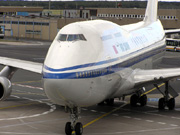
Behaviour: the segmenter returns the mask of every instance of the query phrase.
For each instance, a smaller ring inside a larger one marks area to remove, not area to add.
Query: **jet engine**
[[[10,80],[5,77],[2,77],[1,75],[0,80],[0,101],[4,100],[9,97],[12,91],[12,85],[10,81]]]

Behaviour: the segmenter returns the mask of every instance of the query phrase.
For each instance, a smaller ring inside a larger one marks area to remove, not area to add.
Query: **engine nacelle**
[[[12,91],[12,85],[10,81],[10,79],[9,81],[6,77],[2,77],[1,75],[0,80],[0,101],[4,100],[9,97]]]

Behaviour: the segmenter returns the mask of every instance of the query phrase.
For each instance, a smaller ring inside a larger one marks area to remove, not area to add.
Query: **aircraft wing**
[[[180,33],[180,29],[171,29],[169,30],[164,30],[165,32],[165,34],[171,34]]]
[[[32,62],[23,60],[16,59],[4,57],[0,57],[0,64],[3,65],[9,66],[17,68],[26,70],[41,74],[42,72],[42,68],[43,64],[41,63]]]
[[[171,79],[175,78],[180,77],[180,68],[169,68],[167,69],[159,69],[145,70],[137,69],[134,71],[134,75],[135,87],[139,87],[149,84],[153,84],[153,83],[155,84],[170,80]]]

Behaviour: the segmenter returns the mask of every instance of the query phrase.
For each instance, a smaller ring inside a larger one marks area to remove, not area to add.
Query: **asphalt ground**
[[[4,101],[0,101],[0,135],[65,135],[64,129],[66,121],[69,121],[69,114],[65,112],[63,107],[53,104],[46,96],[42,88],[41,81],[41,75],[22,70],[18,70],[14,76],[12,80],[13,90],[11,96]],[[157,105],[158,107],[158,99],[163,96],[152,86],[146,88],[147,91],[151,91],[148,95],[148,103],[146,107],[130,107],[129,102],[130,97],[126,97],[124,101],[117,99],[116,98],[114,106],[105,106],[107,105],[99,106],[95,105],[91,107],[82,108],[81,117],[79,120],[83,123],[84,127],[84,135],[155,135],[179,135],[180,131],[180,99],[178,96],[176,99],[176,109],[171,111],[170,112],[167,108],[163,111],[159,111]],[[14,45],[0,44],[0,55],[3,56],[22,59],[27,60],[38,62],[43,62],[48,49],[50,44],[45,42],[41,42],[41,43],[37,45],[26,44],[22,45]],[[176,52],[167,52],[165,57],[162,62],[157,66],[161,67],[180,67],[180,63],[178,63],[180,55],[180,53]],[[178,90],[180,85],[178,79],[170,82],[173,87]],[[162,91],[164,88],[164,84],[161,87]],[[177,63],[173,64],[173,61]]]

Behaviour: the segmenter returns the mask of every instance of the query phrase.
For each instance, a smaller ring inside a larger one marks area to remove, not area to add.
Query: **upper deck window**
[[[112,39],[112,35],[106,35],[101,37],[102,41],[104,41]]]
[[[78,41],[79,40],[86,41],[86,39],[83,34],[68,34],[70,35],[64,34],[60,34],[58,38],[58,40],[63,41]]]
[[[120,32],[116,33],[113,35],[116,37],[121,37],[122,36]]]

